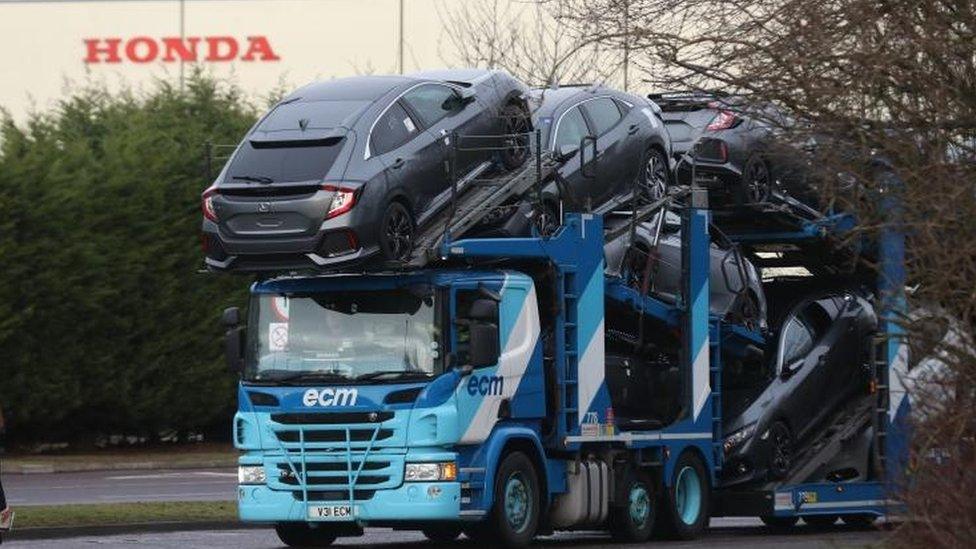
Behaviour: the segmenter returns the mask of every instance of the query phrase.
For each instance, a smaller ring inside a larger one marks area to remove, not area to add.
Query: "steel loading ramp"
[[[859,446],[853,443],[872,423],[872,414],[877,403],[877,395],[867,395],[851,401],[820,427],[816,436],[797,451],[794,458],[794,465],[785,479],[766,485],[765,488],[771,490],[781,486],[823,481],[828,479],[819,478],[827,475],[832,472],[824,469],[842,452],[856,450]],[[867,469],[869,460],[865,459],[862,475],[866,476],[870,473]]]
[[[516,170],[481,179],[473,177],[458,182],[448,203],[431,216],[416,233],[410,255],[402,261],[396,262],[402,268],[421,268],[431,261],[441,258],[442,245],[456,239],[480,224],[490,214],[524,196],[534,187],[551,178],[559,164],[548,154],[541,154]]]

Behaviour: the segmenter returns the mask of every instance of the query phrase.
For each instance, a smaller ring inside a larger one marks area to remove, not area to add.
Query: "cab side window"
[[[617,105],[611,98],[605,97],[587,101],[583,104],[588,116],[595,126],[595,130],[597,137],[603,135],[617,124],[621,118],[621,112]]]
[[[477,323],[494,327],[496,337],[498,337],[498,308],[485,307],[486,301],[479,291],[473,290],[460,290],[456,293],[455,340],[454,351],[457,365],[465,365],[471,363],[470,351],[471,333],[471,327],[473,323]]]
[[[564,114],[559,121],[556,135],[554,143],[554,150],[558,152],[562,146],[567,145],[579,147],[583,138],[590,134],[585,120],[578,106],[571,109]]]
[[[429,128],[452,112],[456,107],[457,92],[449,87],[436,84],[430,84],[417,87],[404,95],[403,99],[412,110],[417,113],[425,127]]]
[[[381,117],[373,128],[370,138],[370,147],[373,154],[380,155],[393,150],[410,140],[420,132],[416,123],[399,103],[394,103]]]

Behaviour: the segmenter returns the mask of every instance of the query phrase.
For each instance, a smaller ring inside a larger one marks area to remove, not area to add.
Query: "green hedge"
[[[164,429],[192,430],[219,424],[229,417],[235,401],[234,377],[225,372],[221,358],[219,312],[229,304],[243,304],[247,278],[201,274],[199,193],[209,184],[203,170],[204,143],[235,143],[255,120],[256,111],[235,86],[195,74],[183,88],[160,81],[150,91],[110,93],[98,86],[79,88],[52,111],[32,114],[23,125],[4,117],[0,131],[0,403],[8,417],[13,437],[20,440],[75,440],[107,433],[151,434]]]

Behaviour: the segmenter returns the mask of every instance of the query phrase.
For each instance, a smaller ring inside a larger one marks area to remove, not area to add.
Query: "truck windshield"
[[[442,372],[442,348],[436,294],[421,295],[405,290],[280,295],[259,293],[252,298],[249,314],[248,339],[245,360],[245,379],[249,381],[299,381],[323,379],[330,381],[424,379]]]

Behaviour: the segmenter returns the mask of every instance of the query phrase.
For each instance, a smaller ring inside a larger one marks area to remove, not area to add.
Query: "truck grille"
[[[265,466],[268,476],[268,487],[274,490],[289,491],[297,501],[319,502],[360,501],[370,499],[376,490],[397,488],[402,484],[405,456],[399,453],[384,452],[382,448],[401,448],[405,446],[406,415],[387,411],[352,412],[280,413],[271,414],[271,431],[274,435],[280,453],[266,457]]]

